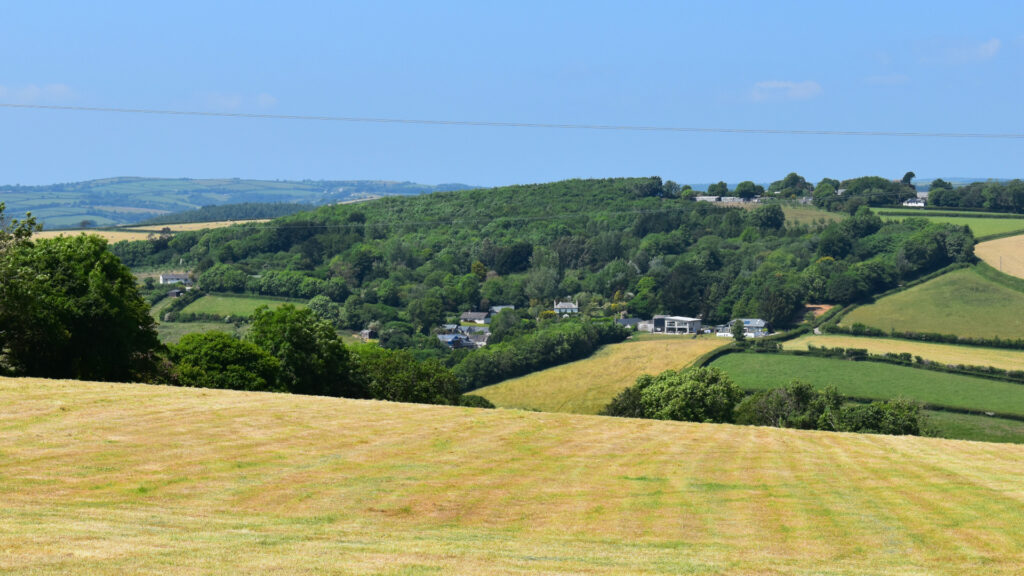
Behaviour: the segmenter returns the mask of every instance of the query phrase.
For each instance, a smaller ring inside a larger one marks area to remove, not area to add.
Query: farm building
[[[460,321],[469,323],[484,324],[489,323],[489,312],[463,312],[460,317]]]
[[[488,312],[491,316],[495,316],[503,310],[507,309],[511,310],[515,310],[515,305],[496,305],[489,307]]]
[[[635,329],[639,329],[638,326],[642,321],[640,318],[631,317],[633,318],[620,318],[615,320],[617,324],[627,327],[630,327]]]
[[[159,284],[176,284],[180,283],[186,285],[191,285],[192,282],[187,273],[182,274],[178,273],[159,274]]]

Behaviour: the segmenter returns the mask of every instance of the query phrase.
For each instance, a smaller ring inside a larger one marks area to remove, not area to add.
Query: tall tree
[[[366,397],[364,383],[358,378],[348,351],[330,323],[318,320],[310,309],[298,309],[288,303],[273,310],[263,306],[254,312],[251,329],[247,336],[248,340],[265,350],[280,361],[281,367],[280,383],[285,391],[302,394],[350,397]]]
[[[23,231],[5,232],[6,247],[0,260],[0,275],[5,279],[0,285],[0,347],[3,351],[3,368],[13,373],[37,376],[122,381],[147,377],[153,366],[153,352],[160,347],[148,305],[139,295],[133,275],[107,248],[106,241],[99,237],[82,235],[29,242]]]

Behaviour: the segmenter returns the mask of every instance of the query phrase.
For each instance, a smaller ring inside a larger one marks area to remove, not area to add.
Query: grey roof
[[[557,302],[554,304],[554,308],[578,308],[578,304],[571,302]]]
[[[700,321],[700,318],[694,318],[682,316],[662,315],[655,315],[652,319],[669,319],[677,321],[688,322]]]
[[[744,318],[746,319],[741,319],[745,327],[752,328],[763,328],[767,327],[767,322],[762,319],[748,319]]]
[[[488,312],[463,312],[460,317],[465,320],[469,320],[486,319],[488,316]]]

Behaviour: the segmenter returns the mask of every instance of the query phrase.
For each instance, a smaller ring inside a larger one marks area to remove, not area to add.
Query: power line
[[[947,132],[900,131],[824,130],[770,129],[713,127],[689,127],[626,125],[484,121],[395,118],[316,115],[302,115],[226,112],[212,112],[188,110],[31,104],[0,103],[0,108],[58,111],[91,112],[168,116],[211,117],[226,118],[357,123],[442,126],[553,129],[603,131],[661,132],[672,133],[785,135],[824,136],[903,137],[958,139],[1024,139],[1024,133]]]

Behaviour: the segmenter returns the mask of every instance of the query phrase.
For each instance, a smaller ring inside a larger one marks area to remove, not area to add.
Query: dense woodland
[[[212,222],[238,220],[273,219],[313,208],[310,204],[287,202],[246,202],[242,203],[204,206],[200,208],[162,215],[141,222],[137,225],[161,225],[200,222]]]
[[[839,222],[791,223],[777,201],[741,208],[692,201],[690,189],[656,178],[584,180],[382,199],[370,203],[328,206],[259,224],[167,235],[107,246],[96,236],[31,240],[32,221],[4,223],[2,271],[7,279],[0,294],[0,369],[7,373],[110,380],[131,379],[184,385],[252,389],[451,404],[486,402],[460,395],[466,390],[586,356],[603,344],[623,340],[628,333],[611,320],[621,315],[647,317],[659,313],[701,316],[707,325],[741,317],[761,317],[779,327],[798,321],[803,303],[852,303],[953,263],[973,261],[973,238],[968,228],[913,219],[885,223],[867,208],[884,179],[861,179],[845,206],[852,214]],[[262,294],[310,299],[308,309],[258,310],[243,341],[221,334],[191,335],[168,349],[158,344],[147,308],[126,266],[181,266],[182,262],[197,273],[200,291]],[[477,350],[448,350],[432,335],[440,324],[456,320],[460,312],[513,304],[494,319],[491,345]],[[336,330],[369,327],[380,332],[380,346],[345,347]],[[793,173],[768,189],[779,197],[806,196],[814,188]],[[582,314],[560,319],[548,311],[554,299],[578,300]],[[904,185],[899,191],[885,201],[899,202]]]
[[[172,238],[115,244],[112,250],[131,266],[185,262],[197,271],[203,290],[309,298],[323,294],[336,305],[336,322],[342,328],[361,329],[373,324],[420,336],[462,311],[486,309],[488,305],[513,304],[535,317],[556,298],[576,298],[587,316],[678,314],[704,317],[705,323],[725,322],[737,316],[761,317],[779,326],[790,322],[805,301],[850,303],[951,263],[973,259],[973,237],[965,227],[929,223],[921,218],[885,223],[863,206],[840,223],[788,224],[780,206],[772,202],[749,210],[690,201],[680,195],[680,186],[655,178],[636,179],[577,180],[538,185],[445,193],[409,198],[388,198],[361,205],[330,206],[257,225],[178,234]],[[853,190],[873,198],[872,178]]]

